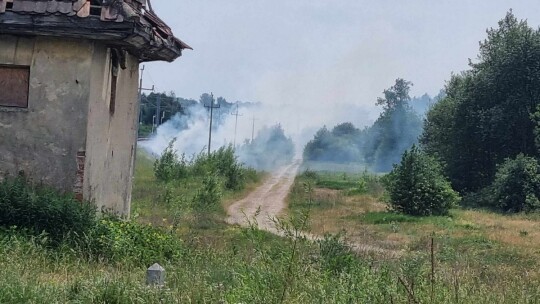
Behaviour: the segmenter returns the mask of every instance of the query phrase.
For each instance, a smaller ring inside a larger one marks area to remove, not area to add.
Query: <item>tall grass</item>
[[[429,249],[417,255],[394,261],[381,262],[364,256],[358,256],[351,251],[337,238],[329,237],[316,244],[291,232],[291,237],[282,239],[251,228],[230,230],[227,234],[227,245],[218,251],[211,247],[189,246],[186,253],[163,264],[167,270],[166,289],[147,288],[144,284],[144,267],[88,261],[69,251],[58,249],[53,250],[42,246],[39,237],[28,238],[4,232],[0,233],[0,266],[6,275],[0,277],[0,303],[225,303],[448,303],[533,303],[540,299],[539,277],[530,277],[525,270],[510,277],[498,277],[495,269],[486,269],[481,272],[466,267],[440,268],[441,247],[436,247],[432,264]]]
[[[220,218],[218,211],[207,211],[214,214],[211,225],[203,229],[180,222],[176,226],[163,224],[164,228],[104,218],[96,222],[99,228],[90,238],[102,245],[76,246],[69,242],[49,247],[47,234],[26,232],[15,227],[0,229],[0,303],[480,303],[534,303],[540,301],[540,279],[538,273],[530,270],[537,266],[537,262],[520,253],[482,236],[467,235],[459,238],[435,234],[433,247],[429,239],[420,239],[411,245],[410,253],[391,259],[382,259],[378,256],[356,251],[349,247],[341,235],[328,235],[317,242],[307,239],[302,232],[307,229],[310,218],[302,214],[277,221],[283,238],[258,230],[255,225],[245,228],[225,226]],[[150,288],[145,285],[145,269],[154,262],[160,262],[168,272],[165,288]],[[155,203],[156,210],[183,210],[183,197],[172,190],[167,193],[166,188],[160,188],[154,193],[163,198]],[[456,229],[460,224],[434,218],[430,225],[440,225],[446,229]],[[303,195],[312,203],[313,184],[302,185]],[[509,265],[517,266],[510,272],[500,271]],[[379,225],[389,225],[383,220]],[[154,186],[158,183],[149,179]],[[141,216],[139,220],[148,221]]]

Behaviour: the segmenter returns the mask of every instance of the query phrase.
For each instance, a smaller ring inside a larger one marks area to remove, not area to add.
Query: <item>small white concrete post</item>
[[[162,266],[157,263],[155,263],[155,264],[148,268],[147,271],[147,276],[146,281],[147,285],[160,287],[164,286],[165,280],[166,271],[165,270]]]

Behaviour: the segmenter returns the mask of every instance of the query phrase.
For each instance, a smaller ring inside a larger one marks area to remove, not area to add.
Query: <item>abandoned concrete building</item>
[[[0,0],[0,177],[22,173],[33,182],[52,186],[63,192],[73,192],[79,199],[93,202],[101,209],[106,209],[129,216],[139,110],[138,93],[140,63],[150,61],[172,61],[181,56],[182,50],[191,48],[173,35],[171,29],[156,16],[148,0]]]

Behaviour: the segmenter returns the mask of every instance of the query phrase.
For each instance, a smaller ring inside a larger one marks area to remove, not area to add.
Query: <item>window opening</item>
[[[9,107],[24,108],[28,108],[29,82],[30,68],[27,66],[0,66],[0,106]]]
[[[114,115],[115,109],[116,100],[117,86],[118,75],[120,66],[120,58],[119,51],[116,49],[111,49],[111,89],[110,100],[109,107],[110,115]]]

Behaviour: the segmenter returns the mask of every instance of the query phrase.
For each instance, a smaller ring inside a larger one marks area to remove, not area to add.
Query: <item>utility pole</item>
[[[142,91],[154,91],[154,86],[153,84],[151,89],[145,88],[143,88],[143,76],[145,68],[145,66],[143,65],[140,71],[141,72],[140,76],[140,80],[138,94],[139,115],[138,120],[139,125],[141,124],[142,112],[142,106],[141,108],[142,100]],[[137,138],[138,136],[138,132],[139,128],[137,128]]]
[[[159,127],[160,123],[161,111],[161,95],[162,94],[158,93],[157,98],[156,115],[156,128]]]
[[[211,145],[212,129],[213,113],[213,109],[216,108],[220,108],[220,105],[214,105],[214,97],[212,92],[211,94],[211,103],[209,106],[205,105],[205,107],[210,109],[210,121],[209,134],[208,151],[208,155],[210,155],[211,149]]]
[[[236,116],[235,126],[234,137],[234,141],[233,146],[236,147],[236,138],[237,130],[238,116],[244,116],[241,114],[239,114],[239,110],[238,101],[236,103],[236,112],[230,114]]]
[[[252,121],[252,136],[251,143],[253,143],[254,137],[255,119],[256,120],[255,116],[253,116]]]
[[[134,135],[135,141],[133,144],[132,160],[130,176],[132,179],[134,175],[134,171],[133,169],[135,165],[137,155],[136,150],[137,152],[137,147],[140,134],[139,135],[140,127],[142,122],[141,117],[142,119],[142,91],[154,91],[154,84],[151,89],[143,88],[143,77],[145,68],[144,64],[140,70],[140,80],[138,90],[137,105],[139,109],[138,114],[137,121],[135,122],[136,126]]]

